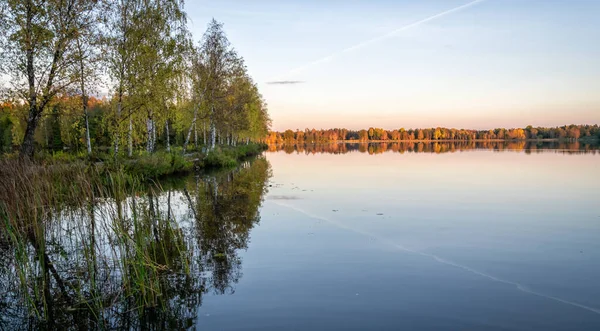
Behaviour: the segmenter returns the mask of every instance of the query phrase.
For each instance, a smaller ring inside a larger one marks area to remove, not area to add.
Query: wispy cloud
[[[280,81],[271,81],[267,82],[267,84],[272,85],[290,85],[301,84],[305,83],[304,81],[294,80],[284,80]]]
[[[375,43],[394,37],[401,32],[416,27],[420,25],[460,11],[487,0],[475,0],[465,4],[436,14],[401,27],[395,29],[377,37],[370,39],[336,52],[324,57],[310,62],[299,67],[293,69],[288,72],[288,75],[292,75],[300,73],[311,67],[330,61],[346,53],[358,50]]]

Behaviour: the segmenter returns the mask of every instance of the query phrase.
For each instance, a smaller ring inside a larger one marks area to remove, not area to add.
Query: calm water
[[[577,144],[448,144],[416,145],[389,144],[274,147],[262,158],[245,164],[241,169],[175,179],[163,184],[160,191],[128,197],[124,202],[127,216],[140,207],[160,222],[159,214],[175,221],[177,230],[160,232],[156,241],[172,240],[184,252],[185,262],[171,264],[161,283],[164,301],[162,309],[134,315],[135,303],[114,299],[116,305],[105,312],[103,326],[110,328],[237,330],[600,330],[600,175],[600,152],[596,147]],[[19,305],[18,286],[8,257],[0,250],[0,291],[7,293],[0,301],[0,326],[15,329],[34,325]],[[80,250],[72,238],[69,218],[48,229],[47,239],[48,253],[62,275],[68,279]],[[123,276],[99,262],[99,279],[104,279],[103,292],[116,294]],[[98,261],[111,261],[120,258],[111,252],[111,233],[96,234]],[[110,223],[111,212],[96,212],[97,221]],[[99,211],[114,209],[110,200],[96,206]],[[66,312],[62,316],[65,326],[77,319]]]
[[[370,150],[388,150],[380,154],[369,155],[369,147],[354,145],[305,148],[266,153],[273,170],[269,192],[261,209],[262,218],[259,226],[252,230],[250,248],[241,254],[244,273],[232,295],[206,298],[198,314],[198,330],[396,330],[400,329],[453,330],[600,330],[600,205],[598,198],[600,187],[600,153],[576,154],[580,146],[556,146],[527,153],[518,145],[500,152],[486,148],[453,153],[399,153],[389,144],[385,146],[371,146]]]

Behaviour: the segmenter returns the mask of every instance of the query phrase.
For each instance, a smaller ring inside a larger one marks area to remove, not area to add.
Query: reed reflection
[[[267,191],[267,181],[271,175],[270,164],[262,157],[244,163],[237,169],[166,180],[149,185],[112,176],[109,183],[84,178],[90,173],[72,169],[69,178],[85,184],[67,185],[58,178],[42,178],[43,173],[20,179],[31,183],[31,191],[3,193],[0,215],[3,222],[0,237],[0,290],[4,294],[0,299],[0,328],[5,329],[188,329],[194,325],[204,293],[232,294],[242,274],[242,261],[238,254],[239,250],[247,249],[251,231],[260,221],[259,208]],[[51,181],[64,185],[42,186]]]

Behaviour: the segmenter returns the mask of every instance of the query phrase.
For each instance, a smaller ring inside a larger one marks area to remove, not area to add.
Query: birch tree
[[[109,71],[109,75],[114,85],[114,96],[116,107],[113,122],[113,138],[114,154],[116,158],[119,153],[121,131],[122,117],[124,110],[124,103],[129,93],[130,88],[132,84],[132,80],[130,68],[134,60],[135,50],[137,46],[136,41],[140,32],[133,23],[133,18],[140,9],[141,5],[141,1],[137,0],[118,0],[111,8],[106,23],[108,32],[107,36],[104,40],[105,48],[105,58]],[[133,145],[132,136],[133,127],[132,118],[128,116],[129,121],[128,132],[128,155],[132,156]]]
[[[101,6],[97,1],[89,1],[88,6],[79,17],[81,24],[76,32],[75,38],[75,57],[77,69],[78,83],[79,92],[81,96],[81,105],[84,118],[86,147],[88,155],[92,153],[92,148],[90,135],[89,114],[88,115],[90,85],[98,82],[98,75],[100,71],[99,63],[101,55],[99,51],[102,31],[99,24],[102,19],[103,11],[106,7]]]
[[[0,0],[0,25],[3,29],[0,39],[0,68],[2,73],[11,76],[11,91],[28,106],[27,125],[20,151],[21,157],[30,158],[34,155],[34,135],[42,115],[56,96],[77,81],[77,76],[75,55],[77,37],[86,26],[81,23],[86,11],[93,9],[94,0]]]
[[[182,66],[185,50],[190,47],[189,36],[186,27],[186,16],[183,10],[183,2],[178,0],[121,0],[115,8],[112,15],[112,36],[107,42],[110,52],[111,74],[115,83],[116,96],[115,132],[115,153],[118,153],[121,116],[126,113],[129,124],[127,129],[128,145],[128,155],[132,156],[135,122],[143,123],[146,133],[146,149],[150,152],[154,151],[156,143],[157,120],[163,119],[167,123],[169,106],[173,101],[174,95],[177,91],[174,82],[183,71]],[[167,130],[168,122],[164,128]]]
[[[197,70],[193,88],[197,101],[197,107],[194,112],[193,124],[197,122],[199,108],[204,104],[207,106],[207,117],[209,121],[209,148],[212,149],[216,146],[217,122],[224,120],[224,112],[221,106],[223,101],[227,94],[227,79],[231,76],[233,71],[238,63],[238,58],[223,30],[223,24],[212,19],[201,41],[196,62],[194,68]],[[188,131],[186,142],[183,146],[187,146],[192,131]]]

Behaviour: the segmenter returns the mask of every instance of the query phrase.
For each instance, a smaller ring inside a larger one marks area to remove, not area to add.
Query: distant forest
[[[510,128],[512,129],[499,128],[488,130],[472,130],[436,127],[436,128],[387,130],[380,128],[372,128],[355,131],[341,128],[322,130],[311,129],[299,130],[294,131],[289,129],[283,132],[272,131],[267,138],[267,143],[275,144],[282,143],[309,143],[339,141],[431,141],[448,140],[463,141],[486,140],[509,140],[546,139],[577,140],[581,138],[592,139],[600,139],[600,126],[596,125],[568,125],[550,128],[542,127]]]

